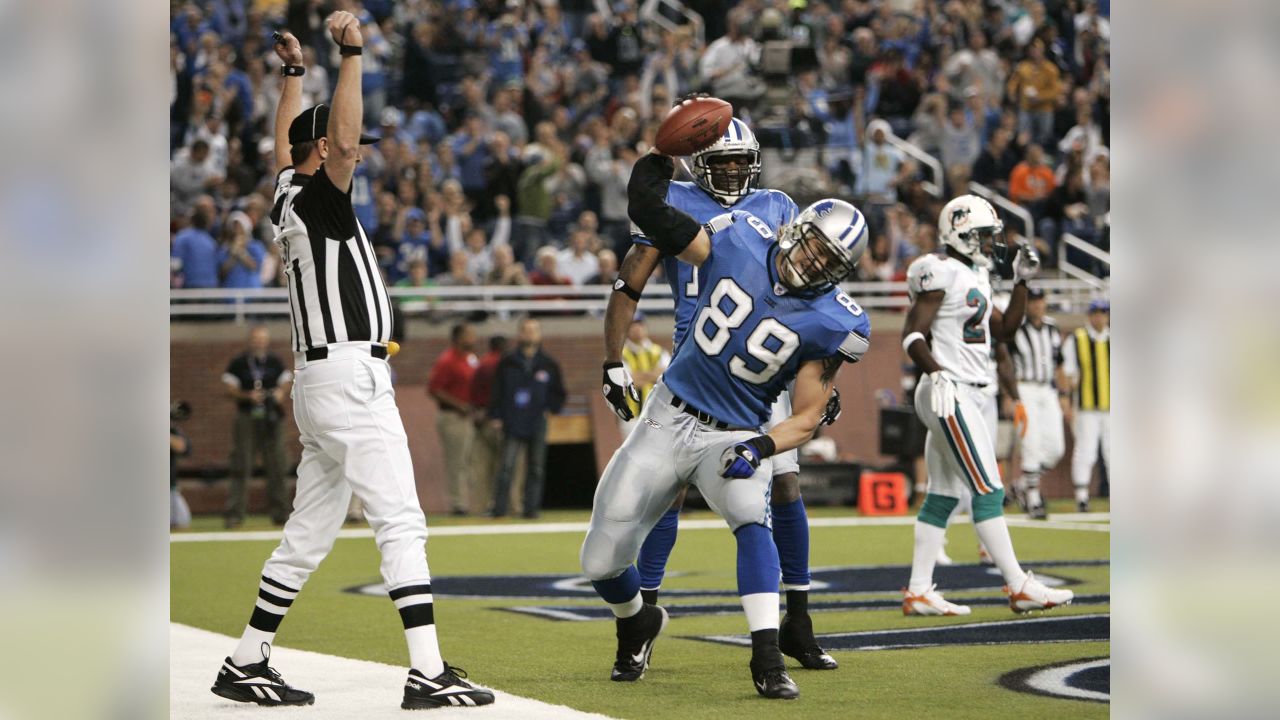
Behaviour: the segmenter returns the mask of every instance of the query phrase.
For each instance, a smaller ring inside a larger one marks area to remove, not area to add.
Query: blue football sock
[[[790,503],[772,506],[773,526],[773,537],[780,559],[782,582],[788,586],[808,586],[811,581],[809,565],[809,529],[806,510],[802,499],[798,499]]]
[[[669,556],[676,541],[680,509],[669,509],[657,522],[641,546],[637,563],[639,569],[640,587],[651,590],[657,589],[661,586]]]
[[[737,574],[739,595],[749,595],[761,593],[777,593],[780,570],[778,553],[768,529],[758,524],[750,524],[738,528],[735,532],[737,543]]]
[[[612,605],[626,603],[634,599],[639,593],[640,584],[639,575],[635,566],[631,564],[623,573],[616,577],[604,580],[592,581],[593,586],[601,598]]]

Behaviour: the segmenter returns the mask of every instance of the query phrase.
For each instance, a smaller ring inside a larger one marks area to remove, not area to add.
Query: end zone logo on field
[[[1110,657],[1082,659],[1016,670],[1005,674],[999,680],[1000,685],[1010,690],[1059,698],[1105,703],[1110,703]]]
[[[855,566],[817,569],[813,570],[811,611],[878,610],[901,605],[897,594],[911,572],[908,566]],[[594,600],[597,596],[589,581],[580,575],[558,574],[439,576],[432,579],[434,596],[486,600],[550,600],[555,601]],[[677,602],[666,606],[672,616],[732,614],[741,612],[735,587],[708,589],[663,588],[663,597]],[[938,582],[954,592],[1000,590],[1004,581],[994,567],[974,564],[940,567],[934,572]],[[554,605],[531,605],[501,609],[555,620],[603,620],[613,618],[608,608],[598,604]],[[1079,583],[1075,578],[1048,572],[1049,568],[1063,568],[1108,565],[1105,559],[1038,563],[1034,565],[1038,578],[1050,586],[1068,586]],[[345,591],[385,599],[387,591],[381,581],[349,588]],[[1004,604],[1008,601],[999,596],[962,597],[959,593],[955,599],[969,604],[988,605]],[[1074,604],[1102,604],[1110,601],[1106,594],[1077,596]],[[835,595],[880,595],[866,598],[834,598]],[[704,603],[689,603],[695,598],[707,598]]]

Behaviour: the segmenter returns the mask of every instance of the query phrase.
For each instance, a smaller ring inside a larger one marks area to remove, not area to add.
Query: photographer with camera
[[[185,400],[178,400],[171,403],[170,419],[170,529],[185,529],[190,526],[191,513],[188,505],[177,488],[177,459],[190,455],[191,449],[190,440],[177,424],[190,417],[191,407]]]
[[[287,496],[284,476],[286,464],[282,436],[283,405],[293,379],[292,371],[288,370],[278,356],[268,352],[270,333],[264,325],[256,325],[250,331],[249,349],[232,359],[222,377],[228,396],[238,405],[233,427],[233,447],[230,466],[231,485],[225,513],[225,525],[229,529],[243,524],[247,501],[247,482],[253,471],[255,455],[260,455],[266,472],[269,509],[274,524],[283,525],[290,512],[291,504]]]

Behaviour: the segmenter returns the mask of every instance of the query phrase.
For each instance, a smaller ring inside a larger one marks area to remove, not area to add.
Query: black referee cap
[[[330,110],[327,105],[320,104],[303,111],[299,116],[294,119],[289,128],[288,139],[291,145],[313,141],[326,136]],[[362,134],[359,139],[360,144],[370,144],[378,142],[379,137]]]

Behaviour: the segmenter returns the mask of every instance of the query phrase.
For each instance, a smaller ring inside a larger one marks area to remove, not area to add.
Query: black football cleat
[[[833,670],[839,667],[838,662],[820,647],[813,633],[812,620],[808,614],[799,614],[795,615],[788,613],[782,619],[779,630],[779,647],[782,653],[798,661],[804,668],[812,670]]]
[[[449,666],[446,662],[444,671],[434,678],[426,678],[423,673],[415,669],[410,670],[405,686],[402,709],[427,709],[441,707],[464,707],[488,705],[494,702],[494,694],[488,689],[476,686],[466,681],[467,675],[466,671],[460,668]]]
[[[786,672],[780,653],[773,659],[753,657],[751,664],[751,670],[754,684],[757,691],[761,696],[770,699],[795,699],[799,697],[799,688]]]
[[[1044,505],[1042,504],[1030,508],[1027,512],[1029,518],[1035,520],[1047,520],[1047,512]]]
[[[633,682],[642,678],[649,664],[655,641],[668,622],[668,614],[662,607],[645,604],[639,613],[629,618],[616,619],[618,648],[611,676],[611,680],[621,682]]]
[[[211,689],[214,694],[238,702],[254,703],[265,706],[296,705],[310,705],[314,703],[315,698],[313,693],[297,689],[288,685],[277,671],[268,665],[268,653],[261,662],[239,666],[235,665],[230,657],[226,658]]]
[[[1081,513],[1088,513],[1090,510],[1089,501],[1077,501],[1077,511]]]

